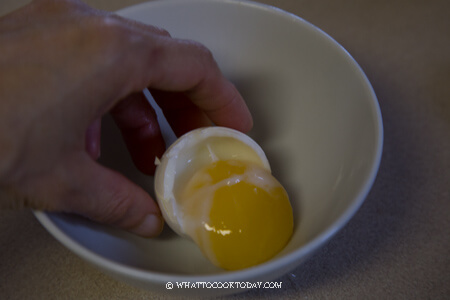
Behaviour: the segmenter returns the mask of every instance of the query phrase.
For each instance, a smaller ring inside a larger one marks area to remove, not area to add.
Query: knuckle
[[[215,63],[215,62],[212,51],[204,45],[200,43],[195,41],[191,41],[192,46],[194,49],[203,60],[207,63]]]
[[[137,210],[133,208],[135,195],[124,190],[119,190],[119,189],[110,193],[110,198],[106,205],[100,209],[101,214],[94,220],[101,223],[109,224],[113,226],[127,230],[131,229],[139,225],[142,220],[143,216],[143,212]]]
[[[88,28],[88,32],[90,32],[97,39],[109,41],[113,41],[119,38],[123,38],[125,35],[124,28],[119,21],[111,16],[98,16],[92,17],[91,24],[90,28]]]
[[[121,191],[113,191],[107,204],[103,207],[101,211],[102,213],[96,217],[96,221],[103,223],[120,226],[124,221],[126,215],[130,208],[132,204],[132,197],[128,193]]]
[[[184,43],[185,48],[184,49],[185,53],[188,55],[195,66],[195,72],[196,76],[193,76],[192,79],[197,81],[197,85],[201,84],[202,82],[207,81],[209,77],[214,77],[220,72],[218,66],[211,50],[204,45],[196,41],[188,40],[182,40],[181,43]]]
[[[108,15],[90,17],[89,21],[82,33],[85,37],[83,39],[84,46],[81,51],[85,51],[89,55],[95,54],[93,55],[97,58],[96,62],[98,63],[102,62],[109,66],[120,60],[127,55],[127,49],[134,48],[138,48],[138,44],[143,39],[140,35],[132,31],[119,20],[118,19]]]
[[[154,26],[152,26],[152,27],[158,35],[160,35],[166,37],[171,37],[170,33],[166,30],[166,29]]]
[[[205,63],[215,63],[215,62],[212,51],[211,53],[211,50],[201,43],[193,40],[184,40],[180,39],[179,41],[178,39],[178,46],[179,46],[184,49],[185,52],[190,54],[198,58],[204,62]]]
[[[111,14],[90,14],[87,16],[85,16],[83,22],[80,22],[81,33],[84,37],[84,41],[93,45],[103,46],[120,45],[122,40],[128,38],[129,34],[126,26],[120,20],[116,18]]]
[[[202,81],[206,80],[210,77],[214,77],[219,71],[219,69],[212,53],[211,50],[202,44],[195,42],[194,41],[194,45],[199,61],[199,67],[201,71],[201,74],[203,74],[203,78]]]

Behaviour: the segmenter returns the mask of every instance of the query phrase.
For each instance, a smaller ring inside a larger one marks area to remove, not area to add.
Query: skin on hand
[[[251,115],[237,90],[221,73],[209,50],[196,42],[174,39],[164,30],[122,18],[111,13],[95,10],[77,0],[35,0],[28,5],[0,19],[0,207],[27,207],[80,214],[98,222],[109,224],[143,236],[156,236],[162,229],[163,221],[158,207],[145,191],[122,175],[95,162],[100,154],[100,118],[109,111],[119,127],[135,164],[143,173],[152,174],[154,157],[162,155],[165,147],[154,112],[140,91],[148,87],[178,135],[196,127],[213,123],[246,132],[252,127]]]

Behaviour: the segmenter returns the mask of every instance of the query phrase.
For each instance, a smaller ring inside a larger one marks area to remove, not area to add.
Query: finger
[[[182,93],[166,92],[158,90],[151,90],[151,94],[163,112],[166,119],[169,123],[176,136],[180,136],[189,131],[194,129],[213,125],[211,121],[202,110],[192,103],[188,97]]]
[[[134,38],[132,42],[140,44],[127,47],[126,55],[121,58],[114,67],[122,70],[109,86],[116,87],[121,87],[120,94],[122,98],[131,91],[140,91],[145,88],[170,92],[183,92],[188,99],[207,115],[210,120],[218,125],[230,127],[245,132],[249,131],[252,126],[252,117],[243,99],[233,84],[226,79],[220,71],[210,51],[202,45],[195,42],[170,38],[162,36],[144,35],[142,39]],[[116,94],[118,90],[110,90]],[[109,100],[112,97],[104,97]]]
[[[77,191],[75,194],[76,199],[66,198],[64,210],[80,214],[98,222],[112,225],[129,231],[141,236],[150,237],[158,235],[162,231],[163,223],[159,208],[147,192],[127,179],[121,174],[106,168],[96,163],[88,157],[85,157],[79,161],[76,161],[77,164],[66,170],[71,170],[71,184],[68,190],[71,191],[74,187]]]
[[[86,132],[85,144],[86,152],[95,160],[99,158],[100,156],[100,148],[101,126],[101,118],[95,120],[89,127]]]
[[[111,14],[112,17],[130,26],[135,29],[139,29],[144,31],[147,33],[154,34],[167,37],[171,37],[170,33],[166,30],[162,28],[152,25],[145,24],[138,21],[122,17],[122,16],[115,14]]]
[[[146,88],[156,89],[169,92],[183,92],[188,99],[207,115],[210,120],[216,124],[233,128],[245,132],[251,129],[252,125],[251,115],[244,101],[234,85],[225,78],[219,69],[210,51],[204,46],[196,42],[171,38],[166,34],[151,26],[130,21],[124,21],[123,18],[111,16],[111,14],[95,14],[89,22],[84,22],[83,31],[90,36],[89,41],[96,41],[77,52],[77,55],[90,61],[95,69],[74,66],[78,71],[78,75],[88,80],[79,84],[95,92],[86,95],[80,91],[79,102],[75,103],[65,103],[65,109],[72,113],[73,119],[78,120],[85,126],[116,105],[120,100],[132,93],[141,91]],[[92,78],[96,81],[103,84],[94,84]]]
[[[97,222],[111,225],[145,237],[152,237],[157,235],[161,232],[163,225],[161,214],[157,205],[149,195],[141,188],[130,181],[119,173],[98,164],[84,152],[69,157],[55,169],[48,173],[21,184],[13,189],[9,188],[9,194],[15,196],[16,207],[21,205],[39,209],[44,209],[50,211],[61,211],[78,214]]]
[[[142,67],[146,68],[148,76],[148,86],[153,89],[157,89],[170,92],[183,91],[187,98],[206,114],[211,121],[218,125],[230,127],[245,132],[249,131],[253,124],[251,115],[243,99],[233,84],[226,79],[220,71],[210,51],[200,44],[190,41],[170,39],[165,38],[158,50],[148,52],[153,54],[143,61]]]
[[[155,112],[143,94],[139,92],[130,95],[116,105],[110,112],[117,125],[120,130],[129,152],[136,167],[142,172],[151,175],[155,172],[155,157],[161,157],[165,150],[165,144],[160,129]]]

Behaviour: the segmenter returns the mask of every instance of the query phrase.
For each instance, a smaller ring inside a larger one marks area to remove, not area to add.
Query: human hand
[[[209,51],[196,42],[173,39],[163,30],[122,18],[111,13],[95,10],[76,0],[35,0],[30,4],[0,19],[0,207],[27,207],[80,214],[95,221],[112,225],[142,236],[155,236],[161,231],[163,223],[159,208],[147,193],[118,172],[108,169],[95,161],[100,152],[100,118],[109,111],[119,127],[135,164],[142,171],[150,175],[154,170],[154,156],[161,156],[165,147],[154,112],[140,91],[149,87],[177,135],[210,122],[248,132],[252,125],[251,116],[243,100],[233,85],[223,77]]]

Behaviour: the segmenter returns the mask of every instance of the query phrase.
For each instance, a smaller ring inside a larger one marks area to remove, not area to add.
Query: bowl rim
[[[224,3],[234,5],[244,5],[251,8],[270,12],[288,20],[293,23],[314,31],[323,38],[329,41],[337,51],[342,51],[349,63],[361,77],[361,82],[365,87],[371,99],[370,103],[376,124],[376,147],[367,178],[364,183],[359,189],[351,204],[340,217],[319,234],[302,247],[283,256],[246,269],[213,274],[196,275],[192,274],[173,274],[141,269],[120,263],[111,259],[106,258],[83,246],[62,231],[51,219],[48,212],[33,210],[34,215],[42,225],[50,234],[71,251],[93,264],[116,274],[125,274],[133,278],[158,284],[165,284],[172,281],[185,282],[197,282],[212,281],[216,282],[233,281],[248,281],[263,276],[269,272],[285,268],[294,269],[298,264],[293,263],[307,257],[320,247],[346,225],[360,207],[369,193],[376,178],[381,161],[384,136],[380,106],[374,91],[365,73],[348,51],[329,35],[314,25],[294,14],[273,6],[246,0],[158,0],[134,5],[115,11],[120,15],[126,15],[141,10],[160,5],[170,5],[178,3],[185,5],[200,3]]]

